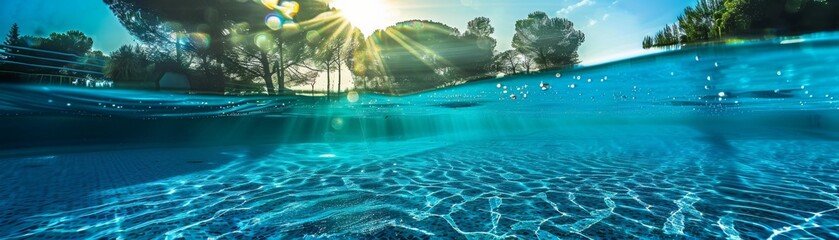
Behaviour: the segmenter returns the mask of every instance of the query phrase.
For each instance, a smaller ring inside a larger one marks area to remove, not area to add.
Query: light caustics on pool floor
[[[550,140],[549,135],[523,138],[454,143],[421,140],[393,143],[304,144],[242,148],[173,149],[153,154],[144,150],[60,155],[40,158],[8,159],[1,162],[4,197],[0,218],[2,237],[11,239],[148,238],[241,238],[302,237],[455,239],[460,238],[578,239],[583,238],[719,238],[738,239],[761,238],[837,238],[839,230],[839,196],[837,192],[839,157],[832,151],[839,143],[813,140],[730,140],[728,145],[700,138],[674,140],[666,138]],[[97,171],[94,176],[53,180],[41,174],[64,170]],[[155,169],[205,169],[169,177]],[[7,187],[40,181],[45,189],[25,189]],[[190,158],[196,152],[214,152],[218,155]],[[100,167],[82,166],[78,164],[96,164]],[[135,178],[158,179],[144,182]]]

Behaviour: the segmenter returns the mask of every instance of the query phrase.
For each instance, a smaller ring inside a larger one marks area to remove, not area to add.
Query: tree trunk
[[[330,93],[331,87],[330,89],[331,81],[331,68],[330,64],[328,64],[326,65],[327,69],[327,84],[326,93],[327,97],[329,97],[331,92]]]
[[[264,80],[266,85],[267,91],[269,95],[274,95],[275,93],[274,86],[270,69],[270,63],[268,59],[268,57],[266,53],[262,52],[261,54],[260,52],[260,59],[259,59],[262,66],[262,73],[263,71],[262,77]]]
[[[340,94],[342,90],[341,86],[342,80],[342,75],[341,71],[342,69],[340,61],[337,65],[338,69],[338,89],[337,89],[339,94]]]
[[[280,40],[279,45],[279,60],[276,64],[278,67],[277,72],[278,82],[278,86],[280,90],[281,93],[285,91],[286,87],[285,86],[285,66],[283,66],[284,62],[284,54],[283,50],[284,44],[282,40]]]

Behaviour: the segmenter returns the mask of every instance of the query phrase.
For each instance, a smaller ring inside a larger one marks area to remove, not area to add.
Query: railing
[[[5,75],[12,75],[17,77],[19,81],[39,84],[76,86],[100,88],[109,88],[113,86],[113,81],[105,79],[103,71],[106,60],[60,52],[25,47],[0,44],[0,62],[4,65],[10,65],[35,69],[35,72],[24,72],[18,71],[0,70]],[[21,52],[39,53],[42,56],[33,56]],[[85,61],[61,59],[56,57],[79,59],[83,59]],[[53,72],[58,71],[58,74],[50,73],[38,73],[39,70],[46,72],[49,71]],[[8,60],[12,57],[25,61],[16,61]],[[43,62],[39,63],[27,62],[27,60],[35,60]],[[7,52],[10,50],[21,51],[19,53]],[[85,67],[85,69],[74,68],[69,66]],[[56,64],[54,65],[45,65],[45,64]]]
[[[0,71],[0,73],[12,74],[19,76],[21,81],[44,85],[61,85],[76,86],[96,88],[109,88],[113,87],[113,81],[105,79],[100,79],[88,77],[83,77],[67,75],[53,74],[34,74],[11,71]]]

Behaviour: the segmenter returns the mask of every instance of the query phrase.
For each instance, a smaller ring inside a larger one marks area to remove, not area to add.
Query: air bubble
[[[543,91],[550,89],[550,84],[542,82],[541,81],[539,85]]]

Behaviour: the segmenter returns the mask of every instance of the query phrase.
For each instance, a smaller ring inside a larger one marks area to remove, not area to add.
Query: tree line
[[[643,48],[658,47],[718,40],[730,37],[741,37],[787,35],[791,35],[822,31],[839,29],[839,1],[803,0],[698,0],[695,6],[686,8],[676,23],[666,26],[654,35],[645,37],[642,41]]]
[[[7,72],[14,72],[48,74],[57,74],[82,77],[91,73],[100,72],[107,59],[103,52],[92,50],[93,40],[80,31],[70,31],[63,33],[52,33],[45,37],[20,35],[19,25],[15,23],[11,27],[1,47],[2,52],[0,66],[0,71],[4,71],[3,78],[7,81],[16,79]]]
[[[416,20],[401,22],[366,36],[340,16],[340,11],[319,0],[297,0],[301,8],[292,21],[283,23],[281,30],[271,30],[262,17],[268,12],[260,4],[238,1],[206,0],[104,0],[126,29],[142,43],[123,46],[109,55],[102,72],[117,85],[136,88],[154,88],[153,81],[164,72],[177,72],[188,76],[193,85],[203,86],[202,91],[237,93],[263,91],[270,95],[285,93],[292,86],[310,86],[313,92],[318,78],[325,75],[328,94],[344,90],[345,71],[351,73],[355,90],[394,94],[400,94],[447,86],[494,76],[499,73],[514,74],[564,67],[579,63],[577,50],[586,38],[568,19],[550,17],[544,12],[535,12],[516,22],[516,33],[513,39],[512,50],[496,52],[497,42],[491,35],[495,32],[489,18],[479,17],[469,22],[464,31],[430,20]]]

